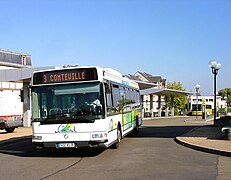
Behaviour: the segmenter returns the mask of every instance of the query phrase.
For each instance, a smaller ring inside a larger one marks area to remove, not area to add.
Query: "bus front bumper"
[[[33,140],[32,145],[39,149],[48,148],[64,149],[73,148],[104,148],[108,147],[104,144],[108,142],[108,140],[106,139],[102,140],[86,141],[70,142],[34,142]]]

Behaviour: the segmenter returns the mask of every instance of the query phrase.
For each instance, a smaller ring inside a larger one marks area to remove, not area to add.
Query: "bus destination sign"
[[[83,68],[81,69],[71,69],[57,70],[53,71],[41,72],[35,73],[33,79],[33,83],[34,85],[39,84],[46,84],[61,83],[70,82],[83,81],[98,80],[96,68]]]

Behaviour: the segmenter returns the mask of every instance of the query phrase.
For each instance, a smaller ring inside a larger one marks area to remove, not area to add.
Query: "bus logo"
[[[57,131],[54,132],[57,133],[77,133],[76,129],[75,131],[75,126],[74,126],[71,124],[62,124],[58,127]]]

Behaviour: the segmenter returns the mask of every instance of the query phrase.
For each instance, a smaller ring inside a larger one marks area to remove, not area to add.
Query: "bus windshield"
[[[66,123],[85,122],[93,122],[97,119],[101,119],[104,115],[102,95],[100,83],[89,83],[85,84],[73,84],[42,86],[36,86],[32,88],[32,122],[40,122],[44,124]]]

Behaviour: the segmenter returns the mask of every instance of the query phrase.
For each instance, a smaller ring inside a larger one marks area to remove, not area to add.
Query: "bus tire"
[[[136,126],[133,130],[133,134],[136,135],[140,134],[139,133],[139,129],[138,120],[136,120]]]
[[[14,128],[7,128],[5,129],[7,133],[11,133],[16,129]]]
[[[139,131],[139,120],[137,115],[136,118],[136,123],[135,121],[136,125],[132,132],[133,135],[138,135]]]
[[[122,138],[121,131],[120,127],[118,125],[117,130],[117,140],[116,141],[112,146],[113,149],[118,149],[119,147],[120,142]]]

